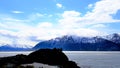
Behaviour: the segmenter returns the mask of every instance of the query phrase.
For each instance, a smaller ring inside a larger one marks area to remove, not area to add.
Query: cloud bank
[[[61,18],[57,19],[57,22],[51,22],[47,21],[43,22],[37,21],[37,23],[35,24],[29,24],[31,23],[38,19],[42,18],[40,17],[48,16],[49,18],[49,15],[41,14],[42,13],[37,13],[29,15],[27,19],[23,20],[18,19],[14,18],[11,16],[4,16],[0,17],[0,44],[15,44],[13,45],[22,44],[18,47],[22,47],[22,45],[28,45],[31,47],[32,47],[36,44],[41,40],[46,40],[60,36],[66,35],[68,34],[72,35],[85,36],[91,36],[102,35],[107,34],[107,31],[98,30],[101,29],[107,29],[107,25],[104,24],[109,23],[120,23],[120,20],[116,19],[113,18],[112,15],[117,13],[120,9],[120,0],[100,0],[94,4],[90,4],[88,5],[88,9],[91,9],[91,11],[87,11],[86,14],[82,15],[82,13],[74,10],[67,10],[60,14],[57,15]],[[63,7],[61,3],[60,5],[58,2],[57,7],[61,8]],[[12,12],[15,13],[21,13],[23,12],[17,11]],[[54,24],[55,23],[57,24]]]

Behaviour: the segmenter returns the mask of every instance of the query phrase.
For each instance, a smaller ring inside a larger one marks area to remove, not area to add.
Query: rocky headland
[[[0,60],[0,68],[34,68],[34,66],[27,66],[25,67],[20,65],[26,64],[30,64],[36,62],[36,63],[40,63],[54,66],[58,66],[60,68],[81,68],[78,66],[77,65],[74,61],[69,61],[68,57],[63,53],[61,49],[57,49],[56,48],[52,49],[40,49],[33,52],[28,55],[19,54],[14,56],[5,57],[1,57]]]

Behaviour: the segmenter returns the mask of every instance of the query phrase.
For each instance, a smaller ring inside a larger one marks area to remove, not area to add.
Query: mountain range
[[[61,37],[57,37],[57,38],[45,41],[43,41],[39,43],[34,47],[32,48],[35,49],[50,48],[60,48],[64,50],[72,51],[76,50],[74,51],[78,50],[76,51],[119,51],[120,49],[120,35],[116,33],[112,34],[106,36],[104,36],[100,37],[102,36],[90,37],[83,37],[72,35],[68,35]]]
[[[104,36],[87,37],[78,36],[74,35],[67,35],[60,37],[58,37],[53,39],[42,41],[37,44],[32,48],[26,48],[22,47],[24,48],[15,47],[11,47],[11,45],[8,45],[10,44],[0,46],[0,51],[11,51],[9,50],[14,51],[18,50],[16,51],[29,50],[34,50],[46,48],[51,48],[49,49],[56,48],[60,48],[64,50],[73,51],[120,51],[120,35],[116,33],[115,33],[113,34],[112,34]]]
[[[13,47],[9,45],[4,45],[0,47],[0,51],[27,51],[32,49],[30,48],[23,48],[17,47]]]

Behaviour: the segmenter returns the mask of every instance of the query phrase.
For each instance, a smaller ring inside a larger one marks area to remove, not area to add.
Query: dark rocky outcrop
[[[10,63],[14,63],[12,64],[16,63],[14,64],[20,64],[24,61],[22,60],[25,60],[27,56],[22,54],[17,54],[19,55],[8,57],[6,57],[0,58],[0,62],[2,62],[0,64]]]
[[[68,60],[67,56],[63,53],[62,52],[60,49],[42,49],[38,50],[34,52],[33,52],[30,54],[28,56],[29,59],[33,59],[31,60],[35,62],[41,63],[41,62],[45,64],[56,65],[65,64]]]
[[[8,65],[9,68],[10,65],[10,67],[11,68],[11,65],[13,67],[17,66],[21,64],[25,63],[26,59],[27,56],[22,54],[19,54],[15,56],[5,57],[0,58],[0,68],[7,68],[7,67],[3,67],[6,65]]]
[[[26,64],[35,62],[40,63],[51,65],[56,65],[60,67],[61,68],[81,68],[79,67],[78,67],[76,63],[72,61],[69,61],[68,57],[63,53],[61,49],[57,49],[55,48],[53,49],[41,49],[33,52],[28,55],[19,54],[19,55],[7,57],[0,58],[0,68],[4,68],[4,67],[2,66],[7,65],[14,67],[18,66],[22,64]],[[5,68],[8,68],[6,66]],[[11,68],[10,66],[9,68]]]

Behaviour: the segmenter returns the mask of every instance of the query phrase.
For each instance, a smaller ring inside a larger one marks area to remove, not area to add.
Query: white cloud
[[[62,8],[63,7],[62,4],[58,3],[55,5],[59,8]]]
[[[102,24],[96,24],[91,27],[93,28],[103,28],[108,27],[106,25]]]
[[[5,37],[0,34],[0,46],[6,44],[12,44],[12,40],[10,38],[6,37]]]
[[[52,23],[48,22],[41,22],[37,25],[40,29],[41,27],[45,28],[52,27]]]
[[[47,21],[45,22],[39,22],[38,18],[39,20],[42,17],[46,16],[45,14],[35,13],[29,15],[27,20],[20,20],[10,17],[4,17],[0,18],[0,34],[2,38],[1,37],[0,42],[5,43],[4,41],[6,41],[6,43],[10,43],[12,44],[16,42],[16,44],[24,44],[33,46],[39,42],[33,41],[32,41],[30,37],[36,37],[36,40],[40,40],[42,39],[46,40],[60,36],[68,34],[75,34],[81,36],[90,36],[101,35],[106,34],[106,31],[102,31],[102,32],[97,30],[97,28],[104,29],[102,28],[106,28],[106,25],[103,24],[110,23],[114,23],[120,21],[120,20],[116,20],[112,18],[111,14],[116,14],[117,11],[120,10],[120,0],[100,0],[94,4],[90,4],[87,6],[92,7],[92,10],[87,12],[85,15],[81,16],[82,13],[74,10],[70,11],[64,11],[61,15],[61,19],[58,20],[58,23],[54,23],[56,24]],[[32,21],[37,21],[37,23],[37,25],[30,25],[29,22],[32,23],[36,23]],[[63,7],[62,5],[58,3],[57,6],[61,8],[62,7]],[[13,38],[9,38],[11,37],[15,37],[18,39]],[[6,36],[10,35],[9,36],[9,37]],[[92,28],[89,28],[90,27]]]
[[[79,28],[77,27],[81,28],[82,24],[82,22],[80,26],[79,24],[79,20],[81,19],[80,15],[81,13],[74,11],[63,11],[65,12],[61,15],[62,17],[63,18],[59,20],[59,24],[64,28],[66,29],[69,28]]]
[[[63,18],[75,17],[79,17],[81,13],[74,11],[64,11],[64,13],[62,15]]]
[[[120,22],[120,20],[117,20],[113,18],[111,14],[116,14],[117,11],[120,10],[120,0],[114,0],[116,1],[110,0],[102,0],[95,3],[96,4],[91,4],[87,5],[91,8],[92,6],[92,10],[87,12],[84,16],[81,16],[82,13],[75,11],[63,11],[65,12],[61,15],[62,17],[63,18],[59,20],[59,22],[63,29],[67,29],[72,32],[74,32],[75,30],[75,34],[77,34],[81,35],[81,32],[80,34],[79,29],[80,31],[84,32],[82,34],[83,35],[89,35],[89,33],[94,35],[98,35],[96,34],[101,35],[106,34],[106,30],[105,32],[104,29],[107,28],[107,26],[103,24],[109,23],[113,23]],[[98,30],[96,29],[100,29],[104,30],[102,32]],[[90,27],[89,29],[86,27]],[[80,30],[82,29],[83,29],[85,30]],[[71,31],[72,29],[73,31]],[[77,30],[78,30],[77,32],[76,29]],[[83,34],[84,33],[86,34]]]
[[[19,11],[12,11],[12,13],[18,14],[23,13],[25,12]]]
[[[28,22],[25,20],[19,20],[12,18],[4,18],[3,17],[2,22],[0,22],[2,25],[2,27],[0,24],[1,28],[11,30],[22,30],[27,29],[32,27],[28,26],[28,24],[24,22]],[[21,29],[21,27],[22,27],[22,28]]]
[[[112,15],[110,14],[116,14],[117,11],[120,10],[120,3],[119,5],[120,1],[120,0],[113,0],[115,1],[111,0],[103,0],[99,1],[94,4],[89,4],[88,6],[93,8],[92,11],[88,11],[84,16],[80,16],[82,13],[75,11],[64,11],[64,13],[62,15],[63,19],[59,20],[59,21],[61,24],[66,26],[67,27],[72,27],[70,28],[75,27],[79,27],[77,28],[81,27],[85,27],[91,25],[105,23],[103,24],[107,23],[111,23],[120,22],[120,20],[113,19]]]
[[[88,9],[93,8],[93,4],[89,4],[88,7]]]
[[[120,10],[120,3],[119,5],[120,1],[120,0],[113,0],[115,1],[111,0],[102,0],[100,1],[99,1],[92,5],[94,5],[94,6],[92,11],[87,13],[84,17],[84,19],[85,19],[91,22],[92,23],[108,23],[112,22],[110,23],[115,22],[120,22],[120,20],[116,20],[112,18],[111,14],[116,14],[117,11]]]
[[[45,16],[45,14],[37,13],[33,13],[29,15],[28,18],[29,21],[33,21],[41,18]]]
[[[73,34],[73,35],[84,36],[92,37],[95,36],[99,35],[100,37],[101,33],[102,32],[100,32],[96,30],[85,28],[79,28],[77,29],[73,29],[73,32],[71,33],[70,34],[74,33]],[[102,35],[103,35],[104,34],[102,34]]]

